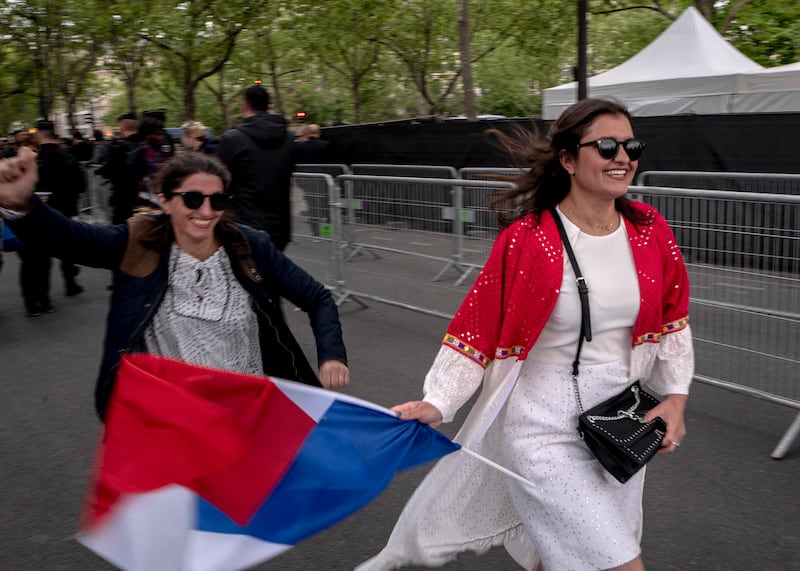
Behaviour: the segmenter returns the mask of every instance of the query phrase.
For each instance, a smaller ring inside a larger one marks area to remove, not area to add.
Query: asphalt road
[[[35,318],[26,317],[18,289],[16,256],[7,254],[0,278],[0,538],[0,571],[86,571],[112,569],[73,540],[100,426],[92,410],[92,391],[100,353],[108,295],[108,272],[84,269],[79,279],[87,291],[75,298],[63,298],[60,274],[53,268],[55,313]],[[658,458],[649,466],[645,500],[644,558],[649,571],[757,569],[767,571],[800,570],[800,442],[794,444],[783,460],[772,460],[769,454],[792,420],[796,411],[708,386],[695,385],[688,411],[688,435],[678,454]],[[447,321],[404,309],[371,302],[367,308],[348,302],[340,309],[352,368],[352,383],[347,392],[386,406],[418,396],[425,371],[435,354]],[[363,510],[261,567],[265,570],[348,570],[380,549],[404,503],[428,466],[399,475],[382,495]],[[445,570],[510,570],[516,567],[501,548],[479,556],[467,555],[446,566]],[[312,348],[310,332],[301,313],[288,311],[288,318],[302,343]],[[387,296],[400,295],[401,283],[383,285]],[[464,411],[453,424],[442,429],[452,437]]]

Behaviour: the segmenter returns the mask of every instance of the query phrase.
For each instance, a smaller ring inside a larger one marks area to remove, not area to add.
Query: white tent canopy
[[[690,6],[675,22],[638,54],[617,67],[588,79],[588,93],[591,97],[614,98],[626,105],[634,116],[655,116],[688,113],[706,114],[739,112],[735,106],[742,74],[762,72],[764,68],[741,53],[722,37],[710,23],[694,8]],[[573,82],[544,90],[543,113],[544,119],[556,119],[562,111],[576,100],[577,83]],[[753,81],[753,90],[764,88],[764,82]],[[756,112],[763,105],[750,103]]]
[[[800,61],[792,64],[770,68],[740,76],[737,90],[733,102],[734,112],[741,113],[792,112],[800,112]]]

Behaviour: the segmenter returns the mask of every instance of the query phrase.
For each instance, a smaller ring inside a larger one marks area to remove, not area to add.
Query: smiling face
[[[199,259],[204,259],[211,255],[219,246],[214,230],[225,212],[215,210],[211,207],[209,198],[205,198],[201,206],[197,209],[191,209],[186,206],[180,193],[194,191],[207,195],[224,192],[224,183],[218,176],[203,172],[189,175],[167,198],[164,194],[159,194],[159,201],[163,211],[169,215],[176,241],[181,249]]]
[[[562,150],[560,156],[562,165],[571,176],[570,194],[576,199],[583,199],[593,201],[611,201],[625,194],[634,177],[639,161],[631,161],[623,147],[619,148],[616,156],[611,159],[603,158],[594,144],[578,148],[574,153]],[[580,143],[584,143],[602,138],[612,138],[618,141],[625,141],[634,137],[631,123],[625,115],[613,114],[602,114],[596,118],[580,139]]]

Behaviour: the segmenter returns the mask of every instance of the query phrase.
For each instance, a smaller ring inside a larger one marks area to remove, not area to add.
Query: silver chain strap
[[[572,378],[574,389],[575,396],[577,403],[579,411],[579,415],[583,414],[584,410],[580,393],[578,381],[578,376],[573,373]]]

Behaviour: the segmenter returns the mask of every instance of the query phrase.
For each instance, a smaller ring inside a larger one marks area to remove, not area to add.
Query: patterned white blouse
[[[144,336],[147,352],[178,359],[195,364],[245,373],[263,375],[261,352],[258,340],[258,324],[249,295],[234,276],[227,254],[222,246],[208,259],[201,261],[180,249],[177,244],[173,244],[170,256],[168,287],[163,300]]]

